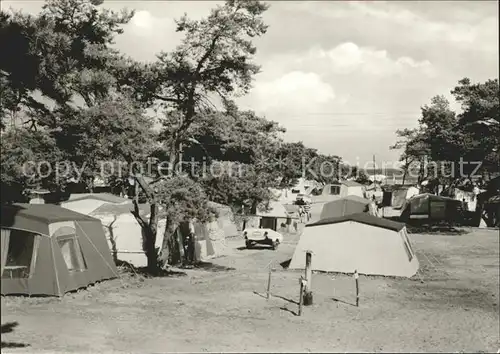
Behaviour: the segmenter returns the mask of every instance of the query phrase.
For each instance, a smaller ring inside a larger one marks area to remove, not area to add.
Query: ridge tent
[[[289,225],[291,224],[292,216],[282,204],[276,201],[269,201],[266,209],[262,207],[257,210],[256,216],[260,217],[259,228],[268,228],[278,232],[282,224]]]
[[[383,196],[383,204],[386,206],[392,206],[392,208],[398,210],[404,208],[405,202],[414,196],[419,194],[420,192],[418,188],[414,186],[393,185],[395,186],[388,186],[384,189]]]
[[[177,227],[176,231],[178,239],[183,239],[191,232],[194,236],[194,256],[197,261],[202,261],[223,256],[227,249],[225,241],[228,238],[238,236],[239,232],[236,225],[234,215],[230,207],[225,205],[209,201],[207,206],[217,210],[218,216],[214,217],[210,220],[202,223],[195,219],[183,222]],[[166,243],[163,247],[167,247]]]
[[[197,260],[203,261],[212,258],[216,258],[221,256],[225,253],[226,247],[225,240],[230,237],[237,236],[239,233],[235,224],[233,212],[229,206],[224,205],[209,201],[208,205],[217,210],[219,215],[208,222],[204,223],[194,222],[193,224],[196,243],[195,244],[195,256]]]
[[[101,222],[97,219],[50,204],[16,204],[2,207],[1,230],[1,248],[2,255],[1,279],[1,295],[13,294],[44,295],[62,296],[66,292],[78,289],[99,281],[118,277],[118,273],[111,256],[102,227]]]
[[[351,195],[359,196],[360,197],[364,197],[365,193],[365,186],[354,181],[343,181],[338,183],[328,184],[323,187],[319,195],[314,196],[313,200],[316,202],[324,202],[341,198]]]
[[[401,220],[407,221],[411,219],[429,219],[435,221],[441,220],[452,221],[459,221],[462,213],[462,202],[451,198],[426,193],[415,196],[409,200],[406,201],[402,209],[401,216]]]
[[[60,202],[60,206],[82,214],[89,215],[95,210],[103,205],[108,204],[122,205],[123,204],[132,203],[132,201],[128,199],[120,197],[107,193],[72,193],[67,200]]]
[[[147,265],[147,258],[144,251],[144,231],[133,214],[134,207],[132,200],[104,193],[95,193],[91,194],[76,194],[71,196],[69,200],[61,203],[61,207],[99,219],[102,223],[105,235],[114,258],[120,261],[124,261],[131,264],[135,267],[143,267]],[[161,249],[163,243],[163,239],[165,228],[165,218],[159,217],[158,221],[155,247]],[[150,212],[150,205],[145,203],[138,204],[139,213],[142,217],[149,218]]]
[[[365,195],[366,199],[372,200],[373,196],[377,200],[381,201],[383,196],[383,190],[380,184],[376,182],[375,182],[365,188]]]
[[[334,201],[328,202],[324,204],[321,212],[320,219],[345,216],[347,215],[361,213],[368,213],[372,215],[376,215],[375,211],[370,200],[353,195],[351,195],[344,198],[339,199]]]
[[[289,266],[290,269],[305,269],[305,252],[310,249],[313,253],[312,262],[312,269],[318,271],[348,273],[353,273],[356,269],[360,274],[374,275],[410,277],[416,274],[419,268],[419,262],[413,250],[404,224],[395,222],[364,213],[358,213],[335,218],[327,218],[306,226],[295,250]]]
[[[392,190],[391,206],[395,209],[401,209],[404,205],[406,199],[407,191],[408,193],[408,188],[404,187],[405,188],[399,188]]]

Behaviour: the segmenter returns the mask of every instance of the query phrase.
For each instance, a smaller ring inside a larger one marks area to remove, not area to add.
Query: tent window
[[[82,271],[87,269],[87,265],[82,251],[76,234],[76,230],[71,227],[65,226],[60,228],[54,232],[53,236],[56,237],[61,250],[62,255],[69,271]]]
[[[428,198],[423,197],[421,198],[417,198],[411,201],[410,204],[410,210],[411,214],[429,215],[429,202]]]
[[[446,202],[442,201],[432,201],[430,204],[430,217],[435,218],[445,218],[446,214]]]
[[[334,185],[330,186],[330,194],[333,195],[339,195],[340,193],[340,186],[338,185]]]
[[[35,240],[36,234],[31,233],[24,231],[12,229],[10,233],[7,256],[2,278],[29,278],[32,272],[32,262],[35,249]]]

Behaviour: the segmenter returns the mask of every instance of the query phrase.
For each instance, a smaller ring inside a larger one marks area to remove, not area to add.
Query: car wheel
[[[251,242],[247,240],[246,242],[245,240],[245,245],[247,249],[251,248]]]
[[[273,242],[272,246],[273,250],[276,250],[278,248],[279,244],[279,240],[275,240],[277,241]]]

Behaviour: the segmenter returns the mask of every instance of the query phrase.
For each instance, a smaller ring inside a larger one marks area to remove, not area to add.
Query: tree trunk
[[[178,253],[178,259],[177,257],[173,260],[174,264],[184,264],[186,263],[186,259],[187,251],[185,247],[185,238],[187,235],[186,236],[181,227],[179,230],[175,235],[176,235],[176,242]]]
[[[253,200],[251,205],[250,212],[251,215],[255,215],[257,214],[257,210],[258,202],[257,200]]]
[[[180,151],[181,147],[180,143],[176,140],[171,144],[170,148],[169,163],[170,172],[171,172],[173,176],[178,176],[179,172],[181,172],[181,166],[183,165],[178,166],[178,164],[183,161],[180,161]]]
[[[161,253],[161,260],[167,264],[172,265],[177,265],[181,260],[181,254],[179,249],[178,234],[179,232],[177,223],[174,223],[171,218],[167,217],[164,236]]]
[[[88,192],[92,194],[94,190],[93,181],[93,177],[88,177],[86,180],[87,189],[90,191]]]
[[[423,159],[421,159],[420,163],[419,174],[418,181],[419,185],[423,180],[424,178],[425,167],[424,166],[425,160]]]
[[[155,247],[157,234],[158,214],[159,209],[154,192],[150,186],[144,180],[143,176],[136,174],[135,177],[135,183],[141,187],[147,196],[150,207],[150,216],[149,221],[144,220],[140,215],[138,202],[134,199],[134,214],[144,232],[145,238],[144,243],[145,253],[148,261],[147,270],[152,275],[157,275],[159,270],[158,265],[158,256]]]
[[[408,171],[409,171],[411,162],[408,161],[408,157],[405,157],[405,163],[404,172],[402,180],[402,183],[404,186],[406,178]]]
[[[139,203],[139,183],[136,181],[135,180],[134,187],[134,199],[136,203]]]
[[[158,220],[158,207],[156,203],[150,206],[150,218],[148,227],[149,237],[146,238],[146,250],[148,273],[155,275],[159,272],[158,265],[158,256],[155,245],[156,245],[157,230]]]

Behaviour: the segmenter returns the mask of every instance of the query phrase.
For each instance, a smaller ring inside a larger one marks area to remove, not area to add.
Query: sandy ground
[[[243,240],[235,239],[228,242],[228,255],[213,261],[214,267],[183,271],[184,275],[151,279],[126,275],[119,279],[105,282],[59,299],[2,298],[2,333],[6,323],[19,322],[12,332],[2,334],[2,352],[139,352],[268,351],[391,352],[496,352],[499,348],[499,231],[475,230],[469,234],[457,236],[433,235],[410,235],[419,256],[422,280],[360,276],[361,298],[360,307],[355,307],[355,287],[353,278],[345,275],[313,274],[314,305],[304,308],[302,316],[297,316],[300,272],[286,271],[279,264],[291,258],[298,236],[288,236],[277,251],[263,249],[242,250]],[[269,265],[277,267],[272,276],[272,295],[268,301],[265,297]]]

